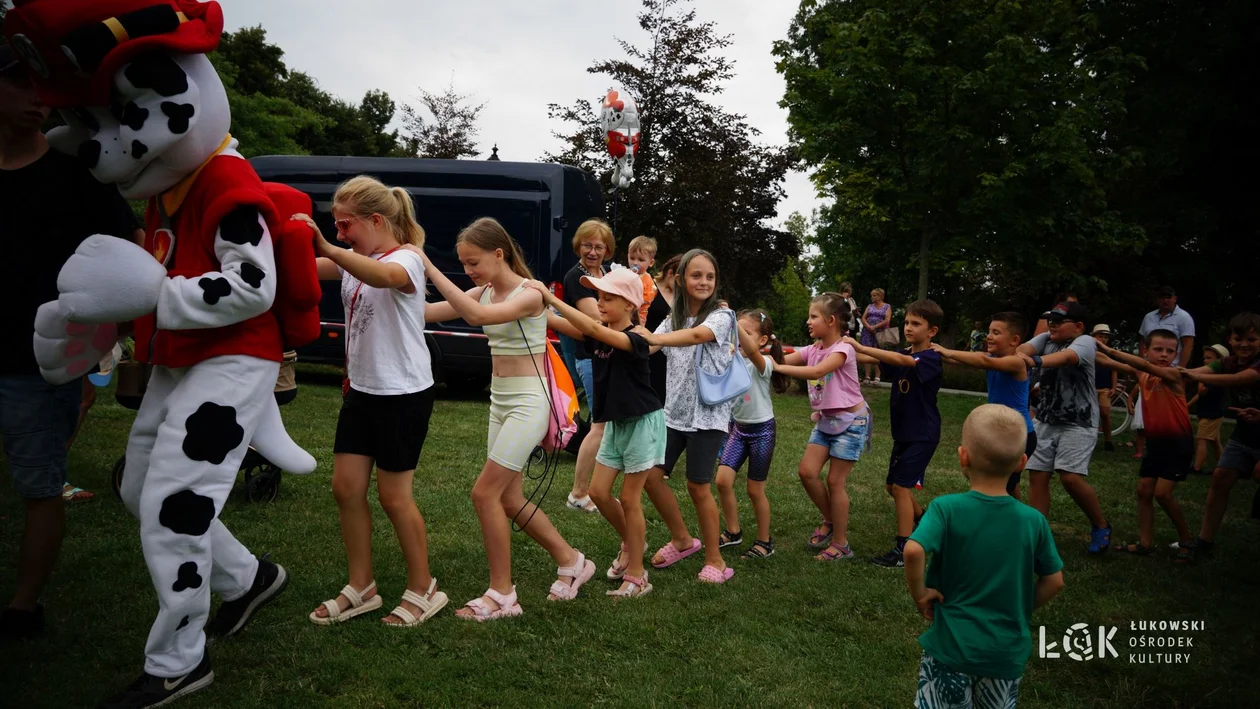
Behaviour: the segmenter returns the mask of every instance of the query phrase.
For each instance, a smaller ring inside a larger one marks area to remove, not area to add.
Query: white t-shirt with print
[[[764,357],[764,371],[758,373],[752,361],[744,359],[751,381],[750,389],[737,399],[732,413],[737,423],[748,425],[758,424],[773,420],[774,414],[771,397],[771,381],[775,362],[769,357]]]
[[[431,359],[424,336],[425,322],[425,282],[423,261],[413,252],[401,249],[379,259],[385,263],[396,263],[406,270],[415,289],[413,293],[407,294],[396,288],[376,288],[365,284],[359,289],[361,281],[342,269],[341,296],[347,322],[346,337],[347,369],[352,389],[375,395],[396,395],[420,392],[434,385]],[[353,299],[357,288],[359,297]]]
[[[700,363],[709,371],[724,371],[733,361],[734,354],[730,339],[734,317],[730,309],[719,309],[710,314],[700,325],[709,328],[715,335],[715,341],[697,345],[678,347],[666,347],[661,350],[666,356],[667,366],[665,413],[667,426],[677,431],[692,432],[699,430],[728,431],[735,400],[716,406],[707,406],[700,403],[695,368],[695,347],[704,347]],[[667,317],[656,330],[656,335],[673,332],[672,317]],[[683,322],[686,329],[696,326],[693,315]]]

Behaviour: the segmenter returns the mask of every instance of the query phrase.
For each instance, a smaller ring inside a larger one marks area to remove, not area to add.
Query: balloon
[[[601,128],[605,134],[608,149],[615,162],[612,180],[614,187],[624,188],[629,186],[633,177],[633,164],[640,145],[640,123],[637,105],[629,94],[615,90],[609,90],[602,104],[600,120]]]

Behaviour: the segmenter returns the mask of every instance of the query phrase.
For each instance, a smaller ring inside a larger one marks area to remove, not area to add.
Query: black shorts
[[[1147,437],[1146,452],[1140,464],[1139,478],[1153,478],[1181,482],[1185,480],[1192,464],[1195,450],[1194,438],[1189,437],[1172,439]]]
[[[378,395],[368,394],[351,388],[344,398],[338,419],[333,452],[366,456],[374,459],[378,471],[403,472],[415,470],[427,434],[434,405],[434,386],[420,392],[397,395]]]
[[[1022,469],[1011,474],[1006,487],[1008,494],[1014,496],[1019,487],[1021,479]],[[1025,452],[1026,455],[1030,460],[1036,449],[1037,443],[1037,437],[1035,431],[1028,431]]]
[[[894,485],[912,489],[922,486],[926,469],[931,460],[938,445],[937,441],[922,441],[900,442],[894,441],[885,485]]]
[[[713,479],[718,459],[728,436],[728,432],[715,430],[702,430],[691,432],[683,432],[668,427],[665,458],[662,468],[668,474],[672,473],[674,467],[683,452],[687,452],[687,462],[686,477],[688,481],[700,484],[709,484]]]

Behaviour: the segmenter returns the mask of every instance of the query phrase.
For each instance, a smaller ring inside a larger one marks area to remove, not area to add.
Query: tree
[[[226,90],[232,115],[232,134],[238,139],[241,152],[247,157],[272,154],[308,154],[298,138],[304,131],[321,130],[326,123],[326,119],[286,98],[261,94],[246,95],[239,90],[237,81],[239,70],[226,56],[211,52],[209,59],[215,67]]]
[[[619,39],[625,58],[596,61],[586,71],[608,77],[610,86],[623,87],[639,104],[641,132],[633,185],[610,195],[608,217],[625,243],[631,235],[648,234],[658,239],[663,257],[695,247],[709,249],[719,262],[722,288],[728,297],[754,303],[771,295],[771,276],[800,253],[800,245],[789,233],[768,226],[783,195],[782,181],[795,160],[788,149],[757,143],[758,132],[739,115],[726,112],[714,103],[723,83],[733,77],[733,64],[720,53],[732,40],[717,34],[713,23],[698,23],[694,10],[674,10],[690,0],[643,0],[638,26],[653,39],[645,49]],[[574,165],[594,173],[607,185],[612,167],[596,112],[599,101],[579,100],[568,106],[550,104],[549,116],[565,127],[554,134],[564,142],[564,150],[541,159]]]
[[[935,297],[947,310],[974,307],[984,296],[1021,304],[1027,309],[1044,307],[1045,294],[1068,284],[1079,289],[1091,282],[1080,267],[1087,259],[1131,257],[1145,241],[1142,232],[1107,205],[1106,188],[1129,155],[1111,142],[1106,127],[1123,110],[1122,91],[1134,58],[1093,42],[1094,20],[1077,1],[1024,3],[969,0],[943,4],[903,0],[861,0],[827,3],[804,0],[786,38],[773,49],[788,88],[781,104],[789,110],[790,137],[804,159],[815,168],[815,185],[836,202],[823,212],[819,233],[824,260],[845,265],[844,277],[906,296]]]
[[[793,259],[789,259],[787,265],[771,280],[773,294],[766,309],[773,315],[777,337],[783,342],[799,346],[807,345],[811,342],[806,325],[812,295],[809,289],[801,278],[799,264]]]
[[[476,157],[478,153],[475,139],[478,132],[477,121],[480,113],[486,104],[464,105],[469,96],[459,94],[451,83],[440,95],[421,89],[421,103],[432,119],[426,120],[421,112],[411,106],[403,106],[403,121],[406,133],[404,140],[405,148],[410,154],[428,158],[455,159]]]

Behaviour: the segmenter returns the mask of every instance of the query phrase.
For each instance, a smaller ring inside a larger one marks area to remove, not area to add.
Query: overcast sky
[[[635,20],[642,7],[637,1],[562,0],[221,0],[228,31],[262,24],[270,42],[283,48],[287,66],[310,74],[328,92],[356,103],[368,89],[384,89],[396,102],[417,104],[418,87],[438,92],[453,80],[457,90],[487,104],[481,115],[479,139],[484,158],[496,142],[502,159],[532,161],[559,145],[550,132],[559,127],[547,119],[548,103],[569,104],[580,97],[599,97],[608,87],[608,78],[584,71],[596,59],[623,57],[617,38],[647,48],[650,39]],[[729,112],[746,115],[750,124],[761,131],[763,143],[786,144],[786,110],[777,107],[785,86],[771,55],[772,42],[784,37],[798,3],[793,0],[697,0],[691,3],[701,21],[715,21],[719,34],[732,35],[725,56],[734,61],[735,77],[715,101]],[[819,203],[806,174],[790,174],[786,184],[787,197],[780,203],[780,220],[796,210],[806,213]]]

